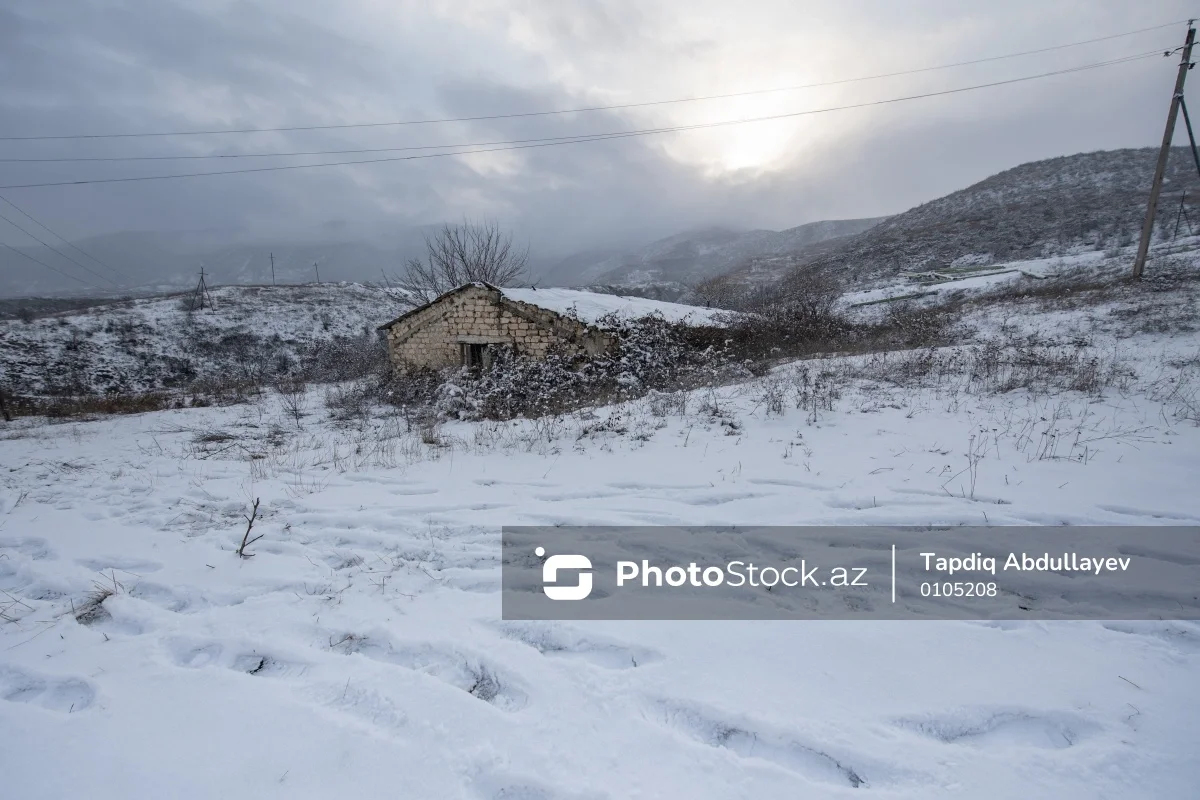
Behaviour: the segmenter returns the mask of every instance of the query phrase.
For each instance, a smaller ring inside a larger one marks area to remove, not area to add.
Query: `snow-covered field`
[[[1180,415],[1166,372],[1200,354],[1200,337],[1125,340],[1140,380],[1123,392],[977,395],[954,388],[900,389],[859,379],[825,410],[796,408],[790,394],[775,411],[769,395],[791,375],[676,399],[661,397],[556,419],[409,428],[401,417],[381,415],[351,425],[330,421],[316,390],[298,422],[271,396],[251,405],[180,410],[65,424],[13,422],[0,439],[0,796],[17,798],[607,798],[729,798],[877,796],[897,798],[1192,798],[1200,781],[1200,626],[1191,623],[707,622],[506,623],[499,618],[499,526],[506,524],[1200,524],[1200,427]],[[235,556],[256,499],[258,509],[245,559]],[[972,442],[986,441],[985,457],[970,471]]]

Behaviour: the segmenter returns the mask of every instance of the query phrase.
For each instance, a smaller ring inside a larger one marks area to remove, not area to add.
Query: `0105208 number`
[[[991,582],[954,582],[932,583],[925,582],[921,584],[920,589],[922,597],[995,597],[998,593],[997,583]]]

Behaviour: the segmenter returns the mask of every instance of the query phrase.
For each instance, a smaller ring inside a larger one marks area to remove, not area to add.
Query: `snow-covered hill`
[[[27,322],[18,319],[0,320],[0,368],[6,388],[16,394],[59,395],[128,393],[183,386],[202,379],[248,379],[275,371],[286,373],[306,349],[338,337],[375,337],[375,327],[410,307],[402,291],[345,283],[277,286],[227,286],[210,290],[212,304],[191,312],[192,294],[102,303],[85,310],[38,316]]]
[[[1148,148],[1086,153],[1023,164],[968,187],[895,216],[858,235],[841,240],[825,252],[756,260],[744,266],[743,273],[752,279],[755,269],[775,274],[792,267],[826,268],[857,281],[875,280],[907,270],[932,269],[960,264],[987,264],[1113,249],[1136,242],[1144,217],[1157,150]],[[1173,149],[1157,216],[1157,232],[1161,240],[1174,237],[1178,220],[1180,236],[1200,231],[1200,181],[1189,150],[1181,147]],[[1188,199],[1184,218],[1179,215],[1181,197],[1186,191]]]

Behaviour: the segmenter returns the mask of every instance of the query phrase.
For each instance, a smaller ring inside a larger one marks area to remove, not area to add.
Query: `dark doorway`
[[[471,368],[483,368],[485,365],[485,345],[480,343],[465,343],[461,345],[462,359],[462,365]]]

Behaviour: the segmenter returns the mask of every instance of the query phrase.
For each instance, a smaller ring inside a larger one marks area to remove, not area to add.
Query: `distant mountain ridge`
[[[878,218],[818,221],[780,231],[760,230],[745,231],[715,226],[692,230],[661,239],[633,252],[603,251],[577,254],[563,260],[542,277],[541,284],[553,286],[585,286],[606,285],[636,288],[677,284],[681,286],[692,285],[707,278],[726,273],[755,258],[797,253],[832,239],[860,233],[888,218]]]

